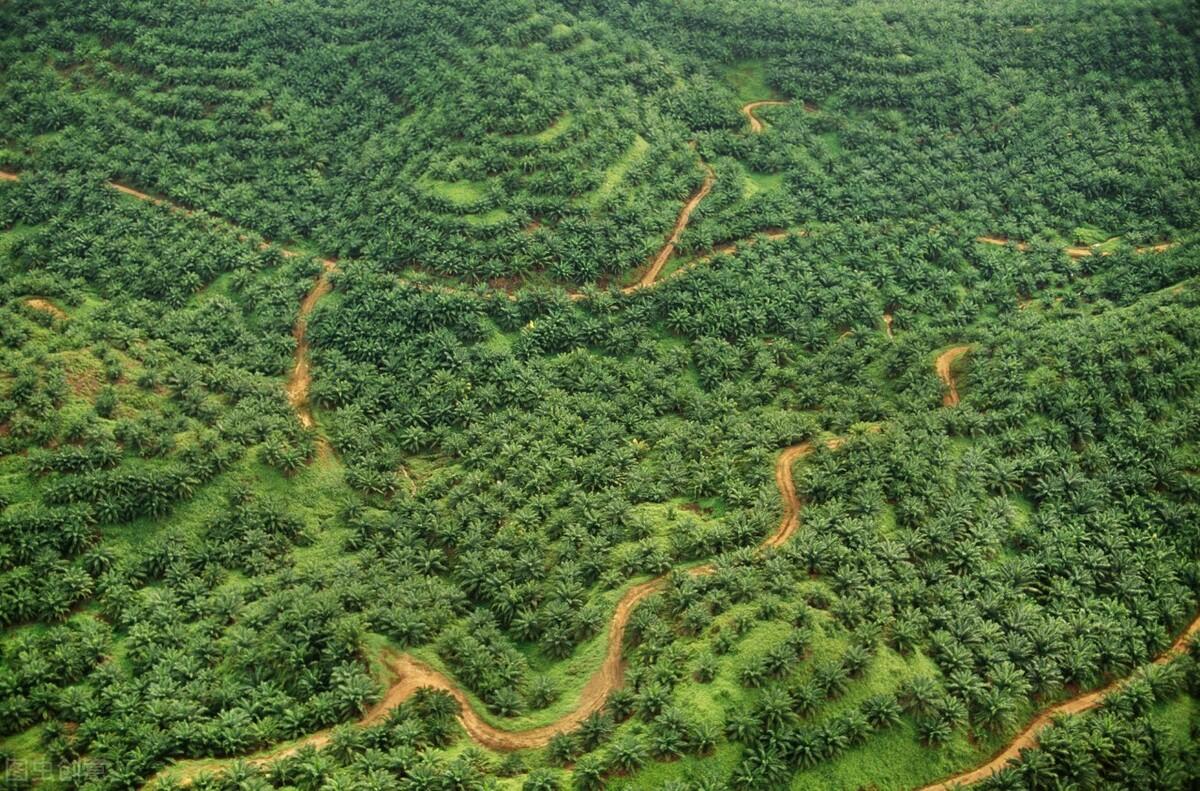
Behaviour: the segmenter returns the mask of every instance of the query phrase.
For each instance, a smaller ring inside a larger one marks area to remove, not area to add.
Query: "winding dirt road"
[[[1110,255],[1110,251],[1098,249],[1104,244],[1114,240],[1110,239],[1105,242],[1089,246],[1066,246],[1062,251],[1071,258],[1086,258],[1094,255],[1105,256]],[[1028,242],[1011,240],[1006,237],[985,235],[976,237],[977,242],[993,245],[1002,246],[1012,245],[1017,251],[1027,252],[1033,248]],[[1178,243],[1170,242],[1164,242],[1153,245],[1134,247],[1134,253],[1139,254],[1163,252],[1174,247]]]
[[[754,111],[760,107],[771,106],[781,106],[789,104],[789,101],[777,100],[760,100],[747,103],[741,107],[741,113],[747,117],[750,125],[751,132],[756,133],[762,132],[764,128],[764,123],[755,115]]]
[[[709,194],[715,181],[715,173],[710,165],[702,162],[706,174],[701,186],[682,208],[669,237],[638,282],[634,285],[622,289],[623,293],[628,293],[654,285],[663,267],[675,252],[679,239],[689,223],[691,215],[703,199]]]
[[[986,779],[1011,761],[1018,758],[1022,750],[1037,746],[1038,735],[1060,715],[1080,714],[1096,707],[1109,695],[1123,687],[1128,682],[1129,678],[1116,680],[1101,688],[1046,708],[998,754],[986,764],[924,787],[919,791],[947,791]],[[1152,664],[1162,665],[1184,652],[1190,639],[1200,632],[1200,616],[1198,616],[1168,649],[1154,659]]]
[[[311,383],[311,376],[309,360],[309,345],[307,339],[307,328],[309,316],[320,300],[332,290],[330,275],[337,271],[337,263],[331,259],[322,259],[323,271],[303,301],[292,334],[296,343],[294,355],[293,367],[286,386],[287,397],[302,425],[307,428],[313,428],[315,424],[308,395]]]
[[[936,373],[948,387],[948,391],[943,398],[943,405],[947,407],[953,407],[958,405],[959,399],[956,382],[951,369],[954,362],[970,350],[970,345],[963,345],[953,347],[945,351],[937,357],[935,363]]]
[[[610,623],[607,650],[600,666],[585,684],[576,708],[551,724],[523,731],[508,731],[491,726],[479,716],[464,693],[452,680],[437,670],[407,654],[389,652],[384,658],[393,679],[383,699],[357,721],[361,727],[378,722],[422,687],[431,687],[449,692],[460,704],[459,721],[474,741],[483,747],[498,751],[510,751],[543,747],[558,733],[570,731],[603,706],[611,692],[623,686],[626,664],[623,658],[624,638],[629,619],[639,603],[665,587],[667,578],[665,574],[630,588],[617,603]],[[759,549],[776,548],[785,543],[799,527],[801,502],[796,493],[792,470],[794,463],[814,450],[813,442],[804,442],[785,449],[776,457],[775,478],[784,507],[784,513],[776,530],[762,542]],[[260,765],[292,755],[305,746],[319,747],[328,743],[333,730],[327,729],[272,752],[248,760],[250,764]],[[218,770],[225,761],[208,761],[186,767],[176,777],[186,783],[202,772]],[[687,570],[693,577],[714,573],[715,565],[706,564]],[[824,443],[828,449],[837,449],[845,440],[834,437]]]
[[[658,267],[655,277],[647,282],[645,277],[637,284],[622,288],[621,293],[630,294],[640,290],[657,286],[711,261],[719,255],[731,255],[742,249],[754,246],[756,242],[754,236],[737,242],[729,242],[715,246],[707,253],[694,259],[665,276],[660,273],[664,263],[670,260],[673,249]],[[781,230],[771,230],[762,233],[769,240],[776,241],[792,236],[808,236],[807,232],[802,230],[792,232]],[[586,295],[582,292],[572,292],[568,295],[574,301],[585,299]]]

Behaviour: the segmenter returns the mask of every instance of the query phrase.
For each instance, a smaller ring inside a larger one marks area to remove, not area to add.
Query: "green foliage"
[[[0,3],[0,169],[22,173],[0,188],[0,757],[49,760],[65,788],[104,791],[139,786],[165,766],[200,789],[489,788],[498,781],[524,789],[919,786],[988,759],[1044,704],[1128,675],[1167,647],[1200,602],[1200,343],[1197,67],[1192,8],[1176,0],[967,5],[937,2],[571,2],[38,2]],[[1145,670],[1095,713],[1057,725],[988,787],[1188,787],[1196,785],[1195,660]],[[612,606],[634,583],[661,576],[661,588],[634,609],[623,637],[624,681],[598,710],[539,750],[494,756],[463,737],[457,697],[427,688],[379,709],[397,648],[439,665],[491,726],[551,727],[573,709],[610,645]],[[657,252],[706,171],[716,179],[683,230],[668,282],[621,294]],[[794,533],[779,547],[759,546],[788,522],[778,487],[790,472],[801,506]],[[950,368],[961,402],[949,408],[932,360],[959,343],[971,349]],[[785,99],[755,135],[738,106],[759,99]],[[310,366],[303,421],[285,395],[298,361]],[[810,452],[775,471],[779,452],[804,443]],[[983,235],[1026,240],[1026,245],[982,245]],[[114,186],[170,197],[161,205]]]

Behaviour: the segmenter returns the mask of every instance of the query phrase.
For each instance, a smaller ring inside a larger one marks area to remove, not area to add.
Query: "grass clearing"
[[[777,191],[783,187],[785,175],[781,173],[772,174],[747,171],[743,189],[743,197],[747,199],[759,193],[768,193]]]
[[[461,179],[453,182],[435,179],[422,179],[421,184],[422,188],[435,197],[446,201],[459,208],[469,207],[479,202],[487,195],[488,184],[484,181]]]
[[[836,157],[841,156],[846,152],[841,142],[840,135],[834,131],[817,134],[817,138],[820,143],[829,154]]]
[[[546,144],[552,142],[562,136],[572,128],[574,119],[570,111],[566,112],[545,129],[540,132],[531,135],[517,136],[520,139],[527,139],[542,144]]]
[[[499,208],[495,208],[483,213],[464,215],[462,219],[469,225],[477,227],[487,227],[499,225],[505,223],[513,217],[508,211]]]
[[[741,61],[726,68],[724,74],[726,81],[730,83],[739,101],[743,103],[761,100],[770,100],[779,98],[779,94],[767,84],[765,74],[765,63],[761,60],[754,59]]]
[[[703,757],[685,756],[675,761],[666,762],[652,761],[632,775],[609,777],[604,788],[616,791],[659,791],[670,781],[685,778],[695,780],[706,779],[710,781],[729,778],[741,757],[743,747],[739,744],[722,741],[711,755]]]
[[[589,204],[595,208],[609,195],[624,178],[626,174],[633,164],[645,156],[650,147],[649,143],[638,134],[625,153],[615,162],[606,169],[604,177],[601,183],[588,199]]]
[[[1101,229],[1090,226],[1080,226],[1073,230],[1072,235],[1075,241],[1080,244],[1089,246],[1103,243],[1113,238],[1113,236]]]

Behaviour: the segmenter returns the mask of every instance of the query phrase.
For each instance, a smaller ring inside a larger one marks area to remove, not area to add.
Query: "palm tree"
[[[778,747],[760,742],[749,747],[730,779],[731,786],[738,789],[770,789],[783,787],[788,776],[787,765],[782,756]]]
[[[565,733],[556,733],[551,739],[547,747],[548,760],[553,764],[559,766],[566,766],[573,761],[578,753],[577,741],[574,735]]]
[[[587,717],[580,725],[576,733],[586,751],[594,750],[612,734],[614,728],[614,724],[611,717],[602,712],[595,712]]]
[[[600,791],[603,787],[603,778],[609,766],[605,758],[598,755],[587,755],[580,759],[576,764],[573,771],[574,786],[577,791]]]
[[[977,705],[977,719],[985,728],[994,733],[1002,731],[1011,726],[1015,718],[1016,712],[1016,701],[1012,694],[990,686],[979,694]]]
[[[631,732],[624,735],[613,742],[608,751],[608,758],[609,764],[619,771],[626,772],[634,771],[643,765],[647,757],[647,751],[639,736]]]

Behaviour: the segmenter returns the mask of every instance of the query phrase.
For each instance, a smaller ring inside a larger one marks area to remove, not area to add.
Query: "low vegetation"
[[[574,2],[35,2],[0,3],[0,788],[87,791],[281,789],[910,789],[978,779],[981,788],[1190,788],[1200,782],[1200,650],[1190,638],[1200,624],[1200,136],[1192,109],[1200,80],[1194,7],[1175,0],[960,5],[930,0],[670,3]]]

